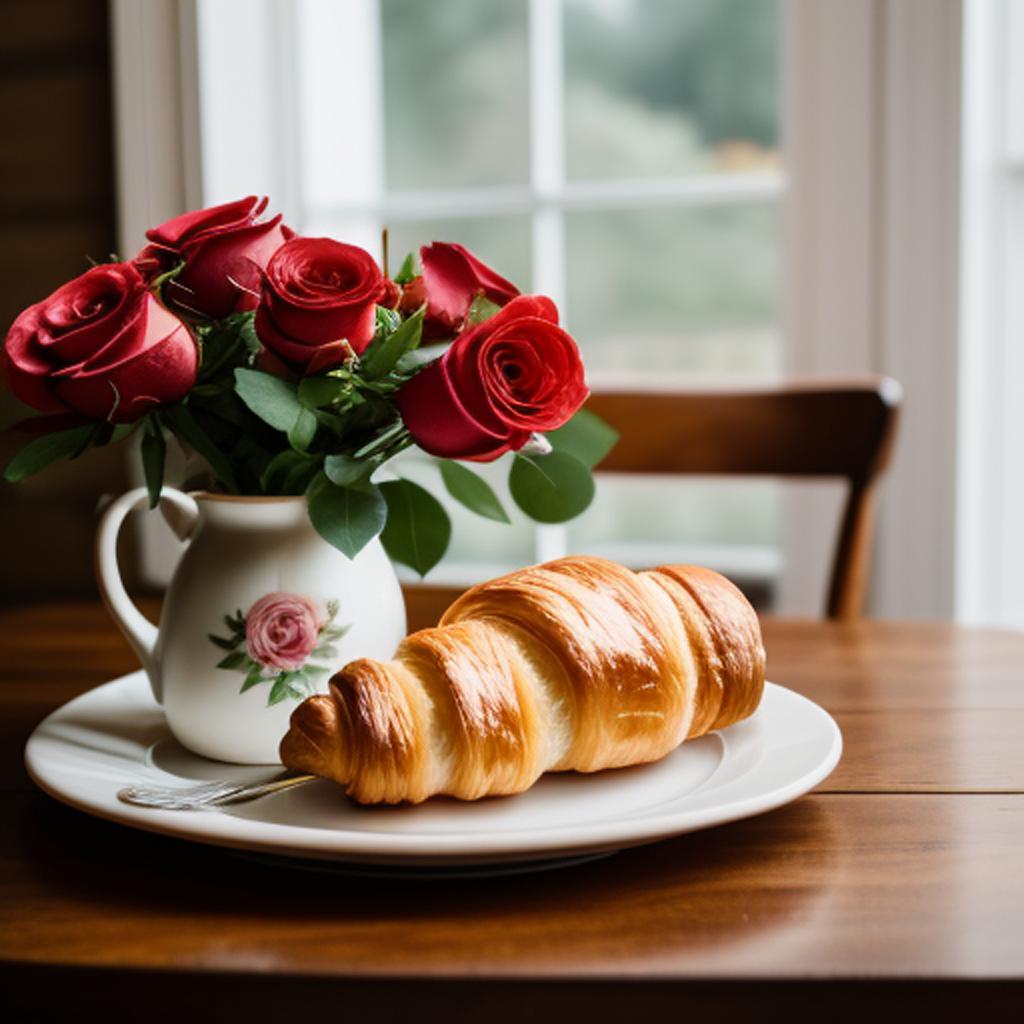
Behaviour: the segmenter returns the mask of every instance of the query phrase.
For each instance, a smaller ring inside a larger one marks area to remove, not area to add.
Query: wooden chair
[[[846,480],[848,489],[831,571],[826,613],[830,619],[856,619],[861,613],[867,585],[877,480],[890,461],[901,395],[900,385],[889,377],[840,382],[795,382],[773,387],[760,386],[699,389],[596,391],[586,405],[620,432],[620,440],[598,468],[602,472],[677,475],[708,475],[837,478]],[[433,623],[458,593],[455,589],[426,586],[406,589],[412,629]]]
[[[770,387],[660,391],[604,391],[593,394],[586,406],[619,430],[620,440],[601,464],[600,471],[624,473],[840,478],[849,484],[830,575],[826,613],[832,619],[857,619],[862,609],[867,584],[875,502],[875,483],[890,461],[901,395],[900,385],[889,377],[846,382],[802,382]]]

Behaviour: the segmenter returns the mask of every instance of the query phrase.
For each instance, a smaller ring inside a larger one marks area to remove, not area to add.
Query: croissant
[[[285,766],[335,780],[359,803],[420,802],[437,793],[468,800],[527,790],[544,771],[591,771],[657,761],[687,739],[738,722],[756,710],[763,690],[765,658],[757,616],[741,592],[719,573],[691,566],[665,566],[638,573],[599,557],[567,557],[473,586],[448,609],[439,626],[410,634],[389,663],[360,658],[333,676],[328,693],[307,698],[293,713],[279,752]]]

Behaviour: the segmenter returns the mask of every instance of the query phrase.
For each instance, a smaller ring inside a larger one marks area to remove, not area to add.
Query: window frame
[[[960,158],[961,0],[785,0],[784,114],[787,187],[769,179],[743,181],[751,197],[784,196],[785,264],[783,333],[787,373],[888,372],[907,383],[908,404],[880,519],[873,608],[882,614],[949,615],[955,604],[958,522],[954,514],[957,478]],[[197,0],[111,0],[123,249],[131,252],[147,226],[202,202],[203,150],[195,82],[197,65]],[[829,501],[794,501],[785,517],[783,610],[818,614],[822,604],[822,552],[828,553],[835,525]],[[574,204],[622,202],[625,197],[557,179],[556,168],[539,162],[532,170],[530,195],[506,193],[503,202],[524,207],[545,226],[534,234],[536,282],[558,298],[565,292],[549,262],[560,249],[556,216]],[[735,202],[730,183],[717,178],[685,186],[646,181],[629,202]],[[531,47],[531,82],[549,83],[561,51],[549,21],[557,5],[529,0],[539,46]],[[252,165],[254,186],[292,204],[286,180],[296,169],[286,163],[297,147],[288,145],[263,154]],[[267,20],[275,45],[288,45],[293,29],[277,20],[286,6],[271,0],[247,0],[247,18]],[[561,136],[558,109],[547,109],[532,130]],[[404,208],[382,207],[381,214],[405,217],[416,210],[417,196],[404,197]],[[922,515],[919,495],[930,495],[930,514]],[[250,68],[257,55],[245,53]]]
[[[1024,70],[1011,58],[1024,44],[1024,9],[1008,0],[975,0],[964,11],[964,116],[961,290],[962,294],[960,371],[962,412],[959,436],[957,587],[957,617],[966,622],[1020,628],[1024,623],[1024,538],[1019,527],[1024,510],[1024,476],[1013,440],[1024,433],[1024,409],[1020,401],[1024,370],[1019,338],[1024,327],[1024,298],[1015,282],[1024,263],[1024,127],[1019,114],[1024,96]]]

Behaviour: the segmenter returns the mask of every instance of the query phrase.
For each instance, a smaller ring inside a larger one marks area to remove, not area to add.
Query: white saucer
[[[274,769],[226,765],[190,754],[173,739],[140,671],[95,688],[54,712],[36,728],[26,747],[26,764],[33,779],[45,792],[82,811],[138,828],[195,841],[282,857],[405,866],[477,865],[580,857],[646,843],[768,811],[801,796],[824,779],[839,761],[842,745],[840,730],[828,713],[804,697],[769,682],[756,715],[721,732],[689,742],[658,763],[588,775],[565,773],[545,776],[526,794],[467,803],[439,797],[417,806],[366,808],[350,803],[337,785],[321,780],[246,804],[207,812],[154,810],[121,803],[115,794],[129,785],[184,785],[212,779],[255,780],[274,774]]]

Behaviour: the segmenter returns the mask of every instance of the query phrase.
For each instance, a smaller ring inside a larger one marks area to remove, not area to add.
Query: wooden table
[[[798,1019],[852,1020],[883,1006],[933,1020],[998,1008],[1024,1013],[1024,635],[926,624],[766,622],[770,677],[810,696],[834,713],[845,735],[845,758],[814,794],[760,817],[547,874],[470,881],[378,882],[268,867],[221,850],[136,832],[69,810],[33,789],[20,760],[25,737],[47,712],[81,691],[136,667],[98,605],[77,604],[0,611],[0,770],[5,826],[0,834],[0,1004],[13,1004],[20,1022],[102,1003],[115,1019],[290,1019],[321,1012],[343,1020],[410,1020],[416,1012],[450,1021],[625,1018],[681,1019],[682,1010],[706,1008],[720,1019],[772,1012]]]

